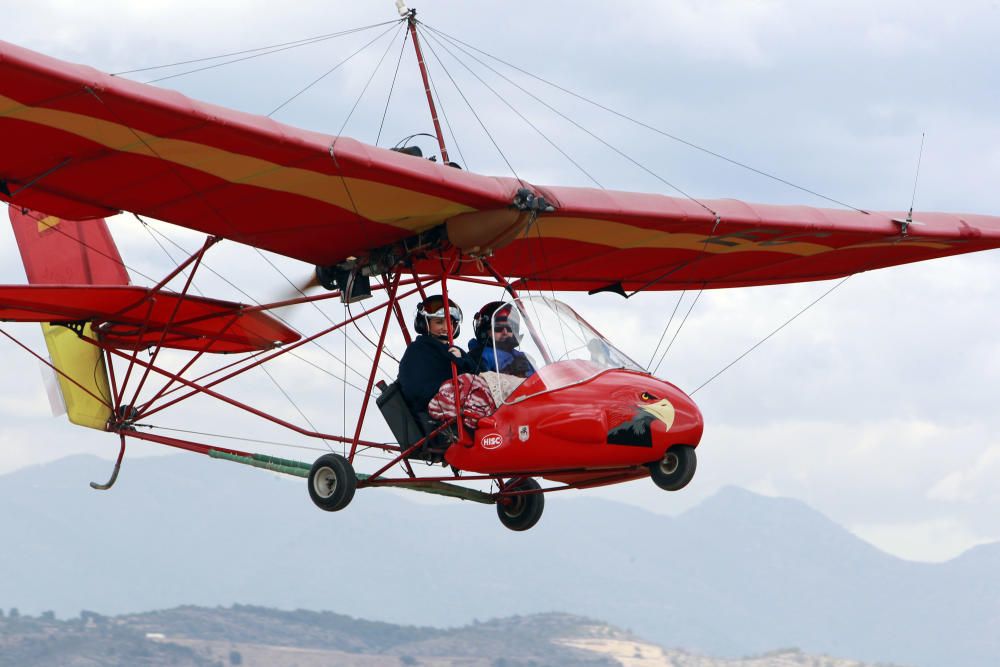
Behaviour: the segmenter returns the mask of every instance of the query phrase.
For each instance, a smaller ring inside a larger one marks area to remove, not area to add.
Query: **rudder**
[[[80,222],[65,220],[36,211],[8,206],[10,218],[29,284],[60,285],[130,285],[129,276],[105,221],[101,219]],[[70,422],[103,431],[112,414],[110,385],[105,359],[102,351],[66,327],[42,323],[42,329],[52,364],[58,370],[57,379]],[[84,326],[83,334],[88,337],[94,336],[89,323]]]

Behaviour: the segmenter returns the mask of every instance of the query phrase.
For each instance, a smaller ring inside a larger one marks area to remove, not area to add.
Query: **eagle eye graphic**
[[[650,393],[645,391],[640,395],[640,399],[644,401],[649,401],[656,400],[656,397]]]

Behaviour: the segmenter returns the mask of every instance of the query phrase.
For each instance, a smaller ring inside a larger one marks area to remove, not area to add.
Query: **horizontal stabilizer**
[[[158,292],[139,286],[35,285],[28,286],[0,285],[0,321],[69,323],[91,322],[103,342],[118,348],[139,349],[160,345],[170,348],[220,353],[253,352],[296,341],[300,336],[271,316],[236,303],[168,292]]]

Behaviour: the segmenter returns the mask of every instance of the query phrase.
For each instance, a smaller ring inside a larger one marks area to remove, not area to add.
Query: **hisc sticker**
[[[497,448],[503,444],[503,438],[501,434],[493,432],[485,435],[481,438],[480,443],[483,448],[488,450]]]

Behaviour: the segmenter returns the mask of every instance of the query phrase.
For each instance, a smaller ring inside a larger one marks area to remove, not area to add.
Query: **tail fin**
[[[130,279],[104,219],[79,222],[65,220],[34,211],[8,206],[9,214],[29,284],[96,285],[129,285]],[[60,372],[57,379],[69,420],[78,425],[103,430],[111,415],[111,408],[90,394],[103,397],[111,404],[111,395],[106,364],[100,349],[81,339],[69,328],[42,323],[42,329],[53,366]],[[88,323],[84,329],[84,335],[94,337]]]

